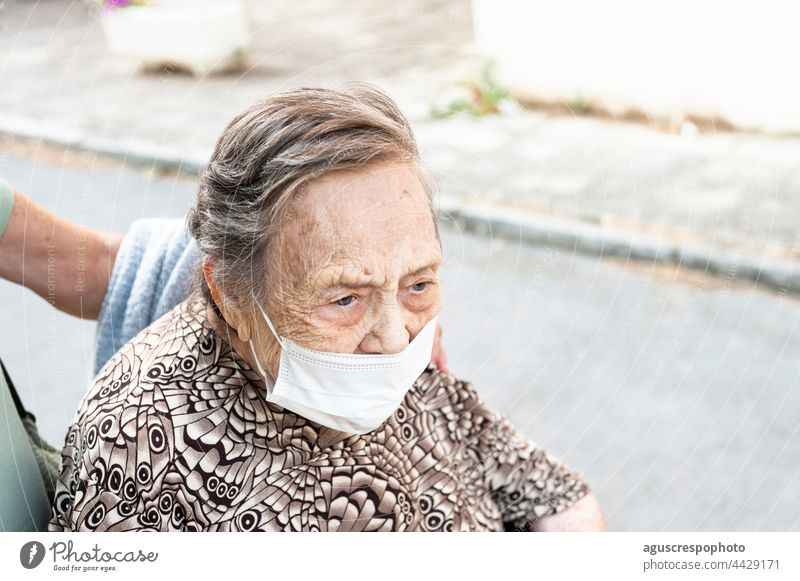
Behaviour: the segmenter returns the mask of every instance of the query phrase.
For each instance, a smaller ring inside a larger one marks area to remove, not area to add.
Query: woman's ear
[[[246,342],[251,338],[251,329],[249,320],[245,313],[235,304],[231,301],[226,301],[223,297],[221,290],[216,284],[213,274],[214,265],[209,258],[204,257],[202,263],[203,274],[214,301],[222,314],[226,323],[235,330],[241,341]]]

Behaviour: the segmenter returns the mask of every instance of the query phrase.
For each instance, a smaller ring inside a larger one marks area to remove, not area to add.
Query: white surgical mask
[[[262,315],[282,347],[277,378],[273,385],[261,364],[250,339],[250,346],[258,368],[268,385],[267,401],[272,402],[320,424],[349,433],[362,434],[372,431],[389,418],[399,406],[407,393],[431,361],[437,317],[428,322],[403,351],[395,354],[359,354],[324,352],[307,348],[279,335],[263,308],[259,305]]]

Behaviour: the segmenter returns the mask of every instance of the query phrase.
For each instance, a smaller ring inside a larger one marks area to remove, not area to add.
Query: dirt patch
[[[652,116],[640,109],[634,108],[629,108],[618,111],[614,111],[596,101],[579,97],[571,101],[559,100],[549,100],[527,93],[513,92],[512,96],[525,109],[538,111],[555,116],[575,116],[596,118],[616,122],[634,123],[667,133],[676,134],[681,134],[689,132],[704,133],[711,133],[742,131],[722,116],[706,116],[688,113],[672,119]]]
[[[664,283],[688,286],[704,292],[720,292],[725,291],[745,294],[749,294],[757,292],[766,294],[795,304],[800,303],[800,295],[792,293],[782,293],[751,280],[730,278],[722,274],[716,274],[672,263],[650,263],[618,257],[603,257],[604,262],[611,264],[627,272],[653,278]]]

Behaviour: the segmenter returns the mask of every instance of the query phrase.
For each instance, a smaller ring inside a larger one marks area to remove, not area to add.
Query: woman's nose
[[[373,327],[372,331],[365,336],[360,346],[360,352],[368,354],[392,354],[402,352],[408,345],[410,340],[410,336],[405,318],[401,315],[394,315],[385,317]]]

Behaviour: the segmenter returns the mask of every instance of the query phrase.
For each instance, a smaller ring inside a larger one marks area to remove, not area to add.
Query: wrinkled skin
[[[443,300],[438,273],[443,259],[426,193],[414,169],[404,164],[382,163],[360,169],[331,172],[309,183],[296,198],[269,257],[268,303],[262,305],[280,334],[306,347],[323,351],[347,353],[390,354],[402,351],[428,321],[441,311]],[[234,349],[254,366],[255,360],[246,342],[252,337],[258,359],[272,377],[276,376],[281,348],[258,311],[250,313],[226,301],[224,315],[234,333],[228,334]],[[216,299],[220,292],[211,286]]]

